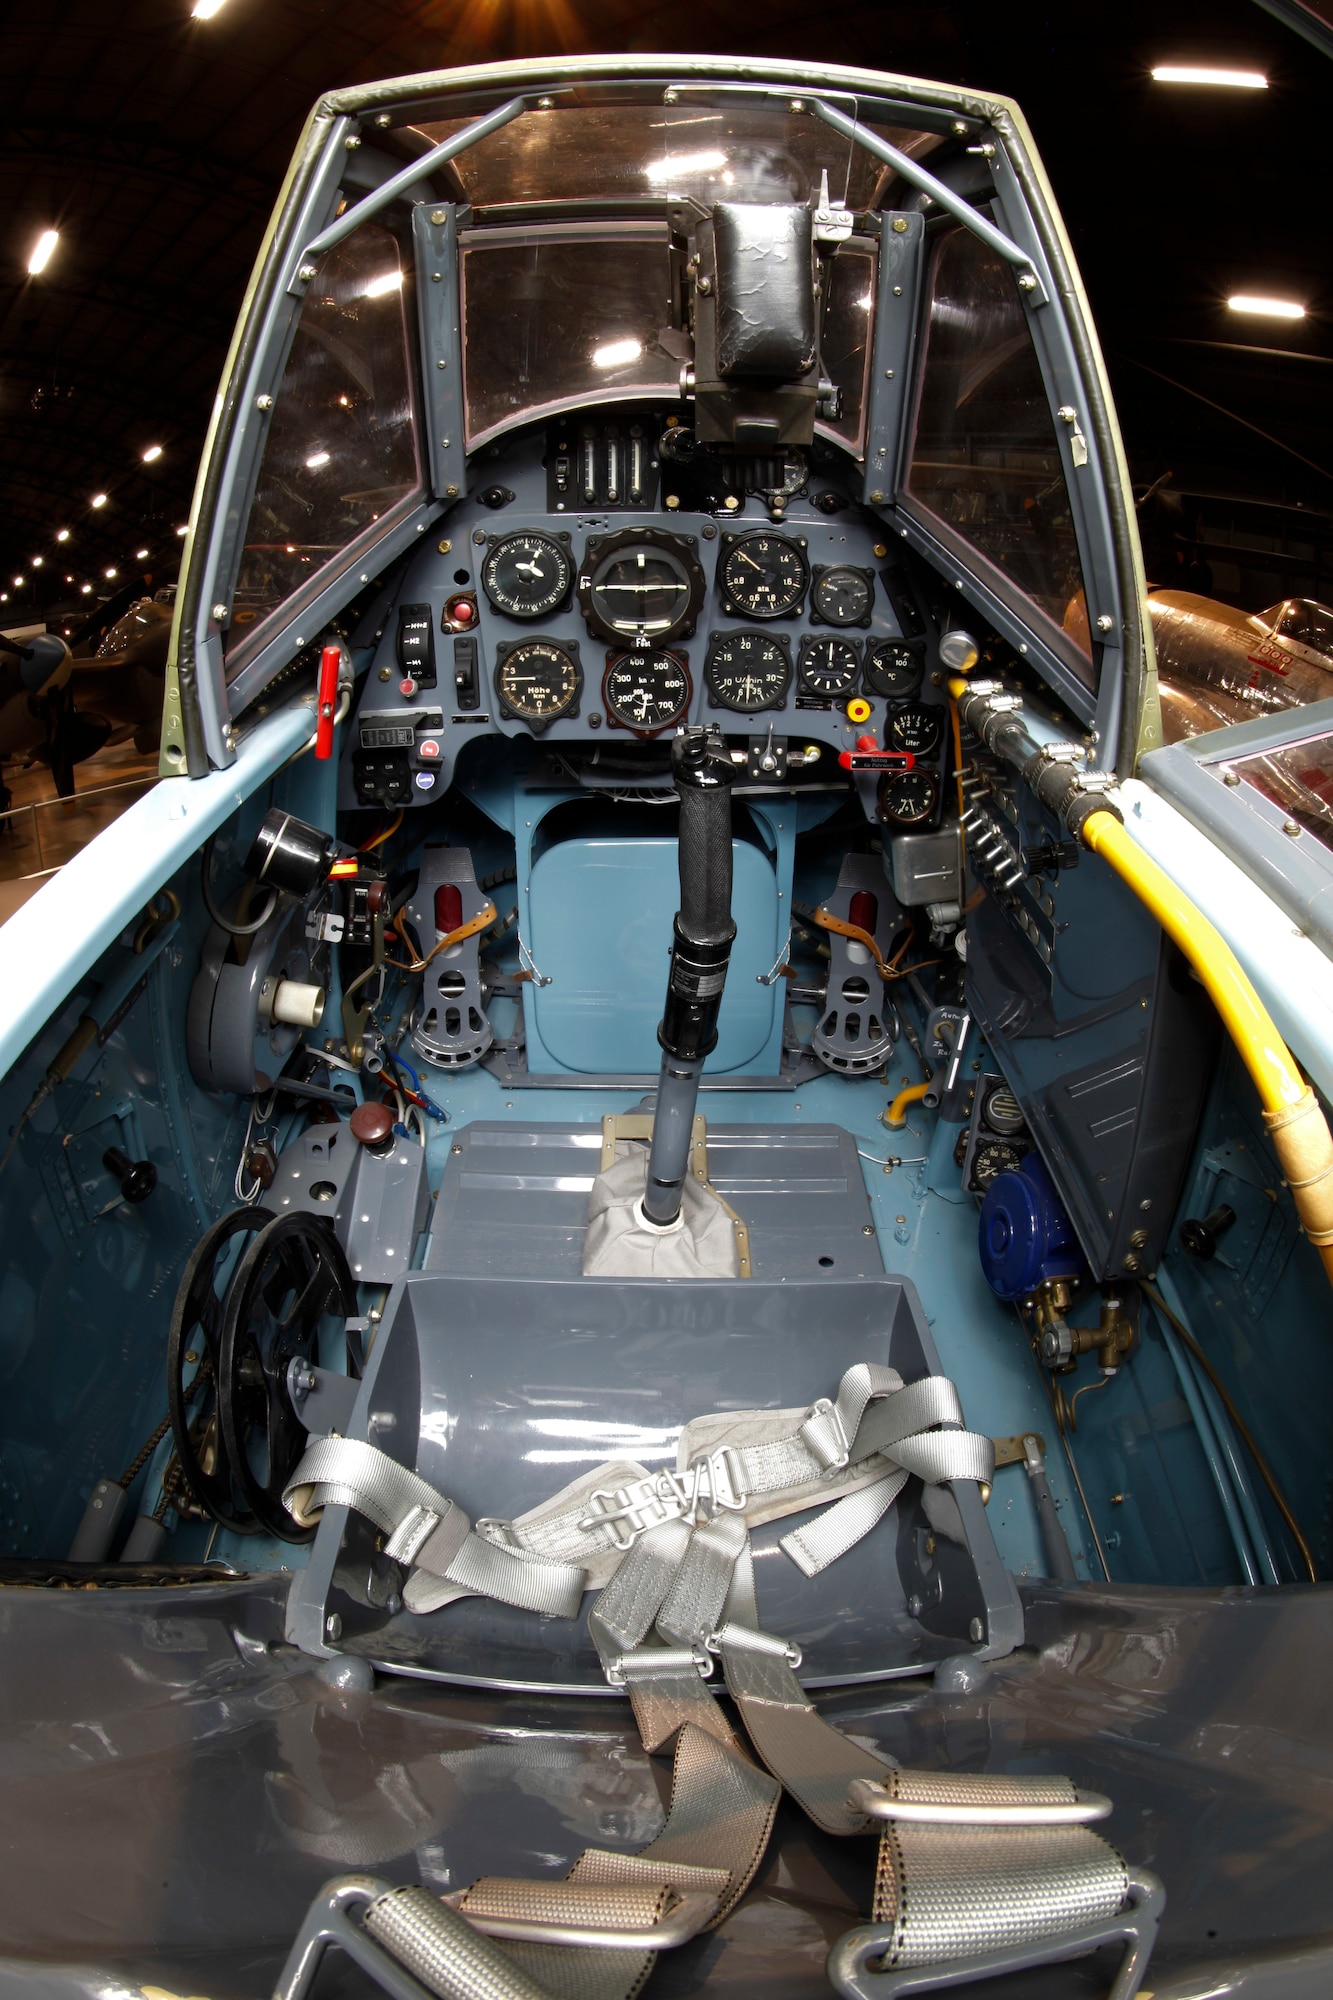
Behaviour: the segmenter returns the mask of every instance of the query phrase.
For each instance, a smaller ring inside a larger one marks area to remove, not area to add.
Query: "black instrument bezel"
[[[487,537],[487,545],[478,566],[479,582],[489,604],[499,615],[524,623],[555,616],[565,609],[578,572],[568,533],[540,528],[522,528]],[[508,544],[520,540],[544,542],[555,549],[565,565],[565,580],[559,596],[554,602],[530,611],[517,611],[497,599],[486,576],[490,566]]]
[[[686,606],[671,626],[651,635],[649,650],[665,650],[676,638],[693,635],[708,587],[696,553],[696,538],[645,525],[588,538],[575,583],[576,598],[590,634],[623,651],[637,651],[629,635],[600,616],[593,600],[594,582],[609,560],[631,548],[646,547],[661,551],[682,564],[688,586]]]
[[[764,623],[797,619],[801,616],[811,585],[811,568],[807,552],[808,538],[778,532],[770,527],[757,526],[742,533],[722,534],[717,569],[717,580],[724,607],[731,616]],[[725,574],[730,557],[744,544],[760,540],[780,543],[794,550],[801,563],[803,579],[799,592],[791,604],[774,611],[758,610],[744,603],[728,585]]]
[[[663,646],[655,646],[648,648],[623,647],[608,649],[601,690],[602,705],[607,727],[623,730],[641,740],[650,741],[678,724],[689,714],[694,698],[694,685],[687,654],[677,649]],[[608,691],[612,674],[624,662],[643,653],[653,656],[666,655],[683,673],[686,686],[685,699],[679,710],[665,722],[651,729],[642,729],[627,720],[613,709]]]
[[[795,678],[789,636],[769,629],[751,632],[747,627],[714,632],[710,635],[704,669],[706,689],[712,706],[728,713],[751,715],[784,710]],[[753,708],[741,707],[719,696],[714,676],[714,661],[721,648],[743,638],[752,638],[773,646],[781,653],[785,667],[785,678],[780,697]]]
[[[578,641],[539,633],[532,633],[518,640],[497,643],[493,679],[498,716],[502,719],[520,722],[534,735],[543,734],[557,721],[578,715],[584,687],[584,678]],[[547,717],[533,718],[512,707],[503,692],[502,677],[504,664],[513,654],[538,644],[548,646],[568,656],[574,668],[574,686],[572,694],[560,708]]]

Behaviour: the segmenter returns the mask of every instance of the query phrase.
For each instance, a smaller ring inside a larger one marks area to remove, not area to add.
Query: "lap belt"
[[[894,1369],[862,1363],[845,1373],[836,1397],[797,1411],[718,1413],[685,1426],[676,1471],[652,1473],[629,1461],[600,1466],[517,1520],[470,1520],[447,1496],[372,1444],[334,1436],[312,1440],[283,1498],[299,1522],[332,1503],[356,1508],[386,1536],[385,1553],[411,1567],[403,1602],[420,1613],[474,1593],[548,1615],[576,1616],[585,1589],[598,1588],[588,1625],[609,1683],[628,1693],[646,1750],[675,1746],[671,1806],[661,1835],[633,1858],[589,1848],[562,1881],[483,1880],[445,1898],[360,1877],[340,1878],[317,1898],[277,1990],[279,2000],[305,1995],[324,1943],[336,1939],[399,2000],[420,2000],[421,1986],[448,2000],[633,2000],[659,1952],[724,1921],[762,1860],[783,1786],[827,1833],[857,1836],[882,1823],[873,1920],[834,1947],[828,1972],[840,1994],[888,1996],[911,1968],[955,1961],[974,1975],[1116,1938],[1130,1942],[1112,2000],[1136,1994],[1163,1898],[1154,1877],[1130,1875],[1119,1853],[1088,1828],[1111,1804],[1061,1779],[902,1771],[824,1722],[803,1691],[797,1647],[759,1629],[749,1528],[832,1500],[820,1515],[783,1537],[779,1546],[806,1576],[815,1576],[875,1527],[912,1474],[929,1483],[993,1477],[992,1440],[965,1430],[956,1388],[941,1376],[906,1385]],[[709,1688],[718,1663],[762,1770],[747,1754]]]

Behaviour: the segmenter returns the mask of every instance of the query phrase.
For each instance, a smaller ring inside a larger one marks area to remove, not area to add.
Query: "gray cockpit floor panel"
[[[425,1268],[470,1275],[580,1276],[588,1194],[598,1169],[602,1139],[600,1125],[516,1124],[479,1121],[454,1132],[437,1200]],[[883,1271],[854,1136],[837,1125],[740,1125],[708,1128],[709,1181],[747,1225],[755,1278],[802,1279],[872,1277]]]

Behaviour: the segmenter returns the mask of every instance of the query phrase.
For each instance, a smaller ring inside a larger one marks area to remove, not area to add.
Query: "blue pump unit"
[[[1076,1233],[1044,1163],[1034,1151],[1017,1167],[999,1174],[987,1190],[980,1214],[979,1251],[983,1273],[995,1294],[1011,1302],[1031,1295],[1045,1280],[1077,1277],[1086,1268]]]

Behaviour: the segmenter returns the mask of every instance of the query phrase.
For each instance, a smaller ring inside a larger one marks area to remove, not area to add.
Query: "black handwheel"
[[[292,1406],[287,1385],[288,1366],[296,1358],[318,1363],[320,1325],[326,1314],[345,1319],[356,1313],[355,1288],[342,1250],[328,1223],[300,1212],[271,1221],[244,1252],[228,1291],[221,1338],[219,1401],[228,1461],[239,1493],[262,1529],[287,1542],[302,1542],[313,1538],[315,1526],[299,1527],[282,1503],[282,1494],[306,1447],[306,1427]]]
[[[246,1206],[229,1212],[216,1221],[199,1241],[186,1266],[173,1308],[168,1341],[168,1404],[177,1458],[194,1498],[221,1524],[239,1533],[256,1533],[260,1524],[236,1491],[219,1418],[218,1401],[226,1284],[245,1246],[235,1241],[241,1235],[253,1236],[277,1219],[262,1207]]]

